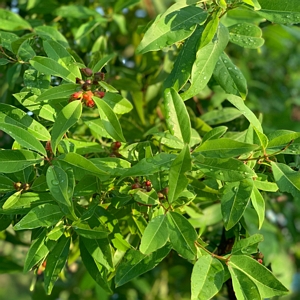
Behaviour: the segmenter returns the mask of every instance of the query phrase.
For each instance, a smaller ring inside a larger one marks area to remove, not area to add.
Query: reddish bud
[[[45,150],[50,152],[51,154],[52,152],[51,143],[50,139],[49,141],[47,141],[45,146]]]
[[[136,183],[134,183],[133,185],[132,183],[131,189],[136,189],[140,188],[140,184]]]
[[[146,180],[148,181],[145,181],[145,186],[150,187],[152,186],[150,185],[152,185],[150,180]]]
[[[94,95],[100,98],[103,98],[105,96],[105,92],[103,91],[96,91],[95,90]]]
[[[46,259],[42,264],[42,265],[45,269],[46,266],[46,262],[47,264]]]
[[[263,261],[260,257],[259,259],[256,260],[261,264],[263,263]]]
[[[92,76],[93,74],[93,73],[92,69],[88,68],[82,68],[81,70],[83,74],[87,76],[88,77]]]
[[[89,101],[92,100],[92,96],[94,95],[93,92],[89,91],[87,91],[83,93],[83,98],[85,101]]]
[[[82,98],[82,96],[83,92],[81,91],[79,91],[74,93],[70,96],[69,101],[70,102],[76,100],[81,100]]]
[[[111,144],[111,148],[114,150],[116,150],[120,148],[121,146],[121,142],[119,141],[115,141],[117,142],[114,142]]]
[[[85,102],[86,106],[91,108],[95,106],[95,102],[91,99]]]

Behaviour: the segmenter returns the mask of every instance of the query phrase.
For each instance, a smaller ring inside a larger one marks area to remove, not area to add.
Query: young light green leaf
[[[19,230],[30,229],[41,227],[49,227],[57,223],[63,216],[63,214],[59,207],[59,206],[52,204],[42,204],[30,210],[28,214],[23,217],[14,227],[15,230]]]
[[[67,236],[63,235],[62,236],[56,243],[54,247],[50,252],[47,257],[47,261],[46,266],[44,273],[44,287],[47,295],[50,295],[52,291],[54,285],[67,260],[69,254],[70,242],[70,237],[65,237]]]
[[[164,246],[166,244],[169,237],[168,227],[166,217],[166,215],[159,215],[151,220],[148,224],[142,236],[140,247],[140,251],[145,254],[149,254]]]
[[[105,56],[96,63],[93,68],[92,67],[93,72],[97,72],[101,71],[104,66],[112,59],[115,57],[116,57],[116,53],[112,53],[110,54],[106,56]]]
[[[190,150],[188,145],[185,145],[185,146],[180,153],[175,159],[172,163],[170,168],[169,175],[169,184],[168,201],[170,204],[175,201],[176,201],[180,193],[186,188],[188,184],[188,180],[186,176],[185,177],[185,172],[190,171],[192,166],[191,165],[191,161]]]
[[[244,255],[232,255],[229,260],[228,265],[229,269],[233,268],[243,274],[251,280],[257,287],[262,298],[267,298],[287,294],[288,291],[266,267],[261,264],[251,257]]]
[[[75,232],[79,235],[89,239],[100,239],[107,238],[107,237],[109,233],[107,229],[102,225],[97,226],[92,228],[89,226],[89,224],[78,221],[77,221],[73,223],[72,226]]]
[[[31,25],[26,21],[19,15],[9,10],[0,8],[0,17],[1,21],[0,25],[0,29],[10,31],[29,30],[31,30]]]
[[[112,293],[111,288],[110,290],[109,282],[106,275],[105,269],[103,270],[102,266],[94,260],[92,256],[89,253],[85,246],[85,245],[81,239],[80,238],[79,244],[80,252],[83,263],[85,265],[86,269],[91,276],[99,286],[103,288],[106,292],[111,293]]]
[[[39,262],[45,257],[46,257],[49,252],[49,250],[47,246],[46,245],[46,230],[44,230],[38,237],[38,238],[33,241],[27,253],[25,260],[23,272],[26,273]]]
[[[170,244],[163,247],[148,255],[143,254],[137,250],[131,249],[126,253],[118,268],[117,268],[115,280],[116,288],[128,282],[138,276],[152,269],[168,255],[171,249]]]
[[[216,158],[204,157],[201,153],[193,155],[195,159],[194,163],[198,166],[200,171],[206,175],[223,181],[227,181],[231,182],[238,181],[248,178],[256,177],[255,172],[241,161],[233,158],[225,158],[227,159],[220,158]]]
[[[261,47],[264,43],[264,39],[260,36],[262,36],[262,30],[257,26],[251,23],[239,23],[229,27],[228,30],[229,30],[230,42],[234,43],[242,47],[246,48],[255,49]]]
[[[254,184],[253,189],[251,195],[251,201],[254,208],[258,216],[258,222],[259,220],[258,229],[260,229],[261,228],[264,221],[265,215],[265,201],[263,197],[256,186]]]
[[[226,230],[231,229],[241,218],[246,208],[250,198],[253,188],[253,180],[249,179],[245,179],[238,182],[228,183],[224,186],[223,195],[221,199],[221,208]]]
[[[188,145],[190,143],[191,135],[191,125],[189,115],[187,111],[186,107],[182,99],[172,87],[171,89],[165,90],[164,96],[164,103],[166,114],[166,120],[168,128],[172,135],[173,135]]]
[[[82,106],[80,101],[75,101],[68,103],[58,114],[52,129],[51,134],[51,147],[53,152],[55,153],[56,151],[57,146],[59,142],[63,136],[71,126],[73,126],[79,119],[81,115]]]
[[[141,189],[135,189],[130,192],[131,195],[133,195],[134,200],[139,203],[141,203],[147,205],[155,205],[159,204],[159,201],[158,196],[155,190],[153,189],[148,192]]]
[[[226,93],[231,94],[240,95],[244,100],[247,94],[247,82],[242,72],[236,67],[224,51],[219,57],[218,61],[213,72],[213,77],[224,90]]]
[[[23,147],[32,150],[36,151],[45,156],[47,156],[47,153],[43,145],[29,132],[24,129],[19,127],[19,126],[12,124],[4,123],[0,122],[0,130],[1,130],[5,132],[9,135],[19,144]]]
[[[180,214],[176,212],[167,212],[167,218],[169,231],[169,235],[172,246],[173,249],[178,252],[178,254],[189,260],[194,260],[196,257],[196,252],[195,241],[197,240],[198,236],[194,228],[185,217]]]
[[[138,54],[142,54],[151,51],[159,50],[165,47],[173,44],[177,42],[185,39],[191,35],[195,29],[196,24],[201,24],[205,21],[207,17],[207,13],[199,7],[191,6],[182,7],[174,11],[176,4],[169,8],[166,12],[158,16],[148,29],[143,38],[140,44],[137,49]]]
[[[203,143],[208,140],[217,139],[218,139],[224,135],[228,128],[229,127],[223,126],[219,126],[214,128],[205,134],[202,139],[202,143]]]
[[[225,138],[222,138],[218,139],[213,139],[204,141],[200,146],[196,148],[194,152],[199,152],[205,156],[208,157],[223,158],[236,157],[242,154],[248,153],[253,151],[259,147],[258,145],[255,145],[241,142],[230,139]]]
[[[295,171],[288,166],[282,163],[271,162],[273,175],[276,182],[281,192],[287,192],[291,194],[292,194],[295,199],[300,199],[300,173],[297,171]]]
[[[223,284],[224,278],[224,269],[222,263],[217,259],[210,255],[203,255],[198,259],[193,268],[191,279],[191,295],[192,293],[191,300],[204,300],[211,299],[215,295],[216,295],[221,288]]]
[[[245,104],[243,99],[237,96],[228,94],[227,96],[227,100],[239,110],[247,119],[250,123],[251,124],[257,128],[260,132],[264,132],[263,131],[261,124],[257,118],[254,114]]]
[[[101,99],[97,97],[93,97],[94,100],[98,108],[98,109],[102,123],[105,129],[112,138],[119,141],[126,142],[126,141],[123,135],[122,129],[118,119],[116,115],[112,109],[106,102]]]
[[[75,92],[78,87],[79,86],[73,83],[66,83],[68,84],[63,84],[56,87],[55,87],[48,89],[39,96],[36,100],[37,101],[43,101],[57,99],[69,98],[71,94]]]
[[[196,55],[196,59],[193,66],[191,76],[191,85],[188,90],[181,94],[182,99],[186,100],[194,96],[204,89],[211,77],[216,64],[220,55],[225,48],[229,40],[229,36],[227,28],[221,24],[215,37],[213,41],[208,44],[204,47],[199,49]]]
[[[114,268],[113,267],[112,256],[112,251],[110,247],[109,241],[107,238],[97,239],[87,239],[83,237],[80,237],[80,239],[84,244],[86,248],[95,261],[99,262],[102,265],[109,271]]]
[[[278,190],[278,185],[274,182],[270,182],[266,180],[255,180],[254,183],[255,187],[260,190],[270,192],[277,192]]]
[[[102,101],[104,101],[111,107],[115,114],[124,114],[130,112],[133,108],[133,107],[129,100],[125,98],[121,95],[109,92],[105,94],[104,98],[102,98]]]
[[[28,150],[0,150],[0,172],[5,173],[12,173],[17,172],[24,169],[29,166],[32,165],[40,163],[43,159],[43,157],[36,153]]]
[[[2,207],[2,209],[8,209],[14,207],[15,204],[19,201],[22,191],[21,189],[20,191],[18,191],[13,194],[9,197],[8,198],[5,202]],[[1,187],[1,183],[0,185]],[[13,188],[13,185],[12,186]]]

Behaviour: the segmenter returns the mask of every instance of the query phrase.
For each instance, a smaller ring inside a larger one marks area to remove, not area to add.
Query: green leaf
[[[188,80],[190,76],[193,64],[196,58],[196,54],[198,49],[198,45],[201,35],[204,29],[198,25],[193,33],[190,37],[186,39],[176,59],[170,74],[164,82],[164,89],[173,87],[175,91],[179,91],[185,84]]]
[[[244,255],[232,255],[228,263],[229,270],[233,269],[238,270],[239,274],[243,274],[254,283],[257,287],[262,298],[267,298],[287,294],[288,290],[283,286],[269,270],[264,266],[251,257]],[[244,298],[247,299],[254,299],[252,298]],[[249,286],[247,281],[247,286]]]
[[[194,260],[196,257],[196,252],[195,242],[198,237],[196,231],[186,218],[180,214],[176,212],[168,212],[167,217],[169,232],[169,236],[173,249],[180,255],[186,259],[190,260]]]
[[[80,101],[75,101],[68,103],[58,114],[52,129],[51,134],[51,147],[53,152],[55,153],[56,151],[57,146],[59,142],[63,136],[71,126],[73,126],[79,119],[81,115],[82,106]]]
[[[225,158],[234,157],[247,153],[251,152],[258,148],[260,146],[251,144],[239,142],[232,139],[222,138],[218,138],[220,139],[213,139],[204,141],[200,146],[196,148],[194,152],[199,152],[205,156],[208,157],[214,157]]]
[[[225,123],[233,120],[241,116],[242,114],[240,111],[234,108],[230,107],[226,107],[219,110],[213,110],[206,113],[201,116],[201,120],[202,120],[208,124],[211,125],[215,125]]]
[[[223,25],[221,23],[217,33],[213,41],[208,44],[204,47],[199,49],[196,55],[196,59],[193,66],[190,80],[191,84],[188,90],[184,92],[181,96],[184,101],[194,96],[204,89],[211,77],[214,69],[219,57],[225,48],[229,40],[228,29]]]
[[[190,150],[188,146],[189,145],[186,145],[172,163],[170,168],[169,175],[169,184],[168,201],[170,204],[175,201],[176,201],[181,192],[185,190],[188,184],[188,180],[186,176],[185,177],[185,172],[190,171],[192,167],[191,165],[191,161]]]
[[[20,230],[37,228],[42,227],[49,227],[55,224],[63,217],[63,213],[57,205],[49,204],[42,204],[30,210],[30,212],[21,219],[14,227],[15,230]]]
[[[13,42],[18,40],[19,38],[16,34],[9,32],[0,31],[0,42],[2,47],[14,53],[12,46]],[[10,63],[10,60],[9,61]]]
[[[2,207],[2,209],[8,209],[14,207],[14,205],[18,202],[19,202],[20,197],[22,192],[22,190],[18,191],[13,194],[9,197],[8,198],[5,202]],[[13,184],[12,186],[11,190],[13,188]]]
[[[9,10],[5,9],[0,9],[0,20],[1,18],[0,29],[1,29],[9,31],[28,30],[30,30],[32,26],[19,15]]]
[[[105,102],[101,99],[97,97],[93,97],[94,100],[98,108],[102,123],[105,129],[112,138],[118,141],[126,142],[126,141],[123,135],[122,128],[117,117],[111,107]]]
[[[101,71],[104,66],[112,59],[116,57],[116,53],[112,53],[110,54],[106,56],[105,56],[101,59],[94,65],[92,69],[94,73],[97,72]]]
[[[145,254],[149,254],[164,246],[166,244],[169,237],[168,226],[167,222],[166,215],[159,215],[151,220],[148,224],[142,236],[140,247],[140,251]]]
[[[231,94],[240,95],[244,100],[247,94],[247,83],[246,79],[240,70],[236,67],[228,56],[223,52],[219,57],[212,75],[219,85],[223,88],[226,93]]]
[[[74,93],[78,88],[78,84],[68,83],[67,84],[63,84],[56,87],[55,87],[48,89],[39,96],[38,97],[36,100],[37,101],[43,101],[57,99],[69,98],[73,92]]]
[[[219,18],[218,13],[212,13],[206,21],[205,27],[201,36],[200,42],[200,46],[201,48],[205,46],[212,41],[218,29],[219,23]]]
[[[204,143],[206,141],[214,139],[218,139],[224,135],[228,128],[229,127],[223,126],[219,126],[214,128],[205,134],[202,139],[202,143]]]
[[[158,16],[148,29],[138,47],[137,52],[141,54],[151,51],[159,50],[165,47],[187,38],[192,34],[195,29],[196,24],[201,24],[205,21],[207,17],[207,13],[198,7],[187,6],[182,8],[176,9],[177,5],[175,4],[169,8],[166,12]]]
[[[256,177],[255,172],[241,161],[233,158],[221,159],[223,158],[213,158],[205,157],[200,154],[195,155],[195,159],[194,163],[198,166],[200,171],[206,175],[223,181],[227,181],[231,182],[238,181],[248,178]]]
[[[245,179],[239,182],[227,183],[224,188],[223,193],[221,200],[221,206],[223,218],[225,225],[226,230],[230,229],[235,225],[236,225],[241,218],[247,206],[252,192],[253,186],[253,180],[249,179]]]
[[[169,253],[171,249],[170,245],[167,245],[148,255],[143,254],[137,250],[131,249],[126,253],[124,257],[116,271],[115,282],[116,288],[130,281],[138,276],[147,272],[152,269],[166,257]]]
[[[291,194],[292,194],[295,199],[299,199],[300,197],[300,173],[297,171],[295,171],[288,166],[282,163],[271,162],[272,170],[275,181],[277,184],[281,192],[287,192]]]
[[[153,188],[152,190],[148,192],[141,189],[135,189],[130,192],[131,195],[133,195],[134,200],[139,203],[141,203],[147,205],[155,205],[159,204],[158,196],[155,190]]]
[[[75,232],[79,235],[89,239],[102,239],[107,238],[107,237],[109,233],[106,228],[102,225],[100,225],[96,227],[91,228],[87,223],[79,222],[81,221],[77,221],[73,223],[72,226]]]
[[[133,108],[133,107],[129,100],[128,100],[121,95],[109,92],[105,94],[105,95],[102,99],[102,101],[105,101],[112,109],[115,114],[124,114],[130,112]]]
[[[263,133],[263,130],[261,124],[257,118],[254,114],[245,104],[243,99],[237,96],[228,94],[226,97],[229,102],[233,105],[246,117],[249,122],[261,132]]]
[[[6,176],[2,174],[0,174],[0,193],[7,192],[14,190],[14,181],[9,178]]]
[[[112,252],[110,246],[109,241],[107,238],[97,239],[87,239],[83,237],[79,238],[84,244],[86,248],[90,254],[94,259],[96,261],[106,268],[108,271],[112,269],[113,269],[112,254]]]
[[[203,255],[198,259],[193,268],[191,279],[191,295],[192,293],[191,300],[204,300],[211,299],[215,295],[216,295],[221,288],[223,284],[224,279],[224,269],[222,263],[217,259],[210,255]]]
[[[42,39],[47,40],[54,40],[56,41],[66,48],[69,48],[69,45],[67,40],[66,39],[60,31],[54,27],[50,26],[46,26],[44,25],[42,26],[38,26],[34,28],[35,31]]]
[[[263,197],[256,186],[254,184],[253,189],[251,195],[251,201],[254,208],[258,216],[259,223],[258,225],[258,229],[261,229],[262,226],[264,221],[265,215],[265,201]]]
[[[100,287],[101,287],[107,292],[111,294],[112,292],[109,285],[106,274],[103,269],[101,265],[95,261],[86,248],[82,240],[80,240],[79,243],[80,252],[83,263],[85,265],[86,269],[91,276]]]
[[[28,150],[0,150],[0,172],[5,173],[13,173],[22,170],[31,165],[37,164],[43,161],[43,157],[38,154]]]
[[[75,82],[76,80],[76,76],[70,72],[70,70],[66,68],[53,59],[46,57],[40,56],[36,56],[28,62],[37,70],[42,73],[49,75],[60,77],[64,79],[69,82]]]
[[[272,192],[276,192],[278,191],[278,187],[276,183],[274,182],[270,182],[266,180],[258,180],[258,179],[254,181],[254,184],[257,189],[264,191]]]
[[[261,9],[257,11],[258,14],[263,17],[272,22],[282,24],[296,24],[300,22],[300,11],[299,4],[297,0],[291,0],[283,4],[281,0],[258,0],[261,7]]]
[[[235,242],[232,248],[232,254],[250,254],[257,253],[258,247],[258,243],[262,242],[264,238],[263,239],[263,235],[259,234],[255,234],[251,236],[250,237],[241,239]]]
[[[69,254],[70,242],[70,237],[67,238],[64,234],[56,243],[54,247],[50,252],[47,257],[47,261],[46,266],[44,273],[44,287],[47,294],[48,295],[50,295],[54,286],[55,283],[67,260]]]
[[[231,42],[245,48],[255,49],[261,47],[264,43],[264,39],[260,36],[262,36],[262,30],[257,26],[253,24],[249,23],[239,23],[232,26],[228,27],[230,39],[230,43]]]
[[[284,152],[286,154],[297,154],[298,152],[297,146],[294,147],[293,142],[296,139],[300,137],[300,132],[296,132],[288,130],[276,130],[268,135],[269,143],[268,143],[266,151],[269,155],[277,152],[280,151]]]
[[[17,126],[13,124],[4,123],[0,122],[0,130],[4,131],[5,132],[9,135],[19,144],[23,147],[32,150],[34,150],[47,157],[47,153],[43,145],[29,132],[24,129]]]
[[[46,257],[49,252],[49,250],[47,246],[46,245],[46,230],[44,230],[38,237],[38,238],[33,241],[26,255],[23,272],[26,273],[42,260],[45,256]]]
[[[0,260],[0,274],[6,274],[18,272],[19,274],[22,270],[22,267],[13,261],[13,260],[14,259],[7,255],[8,256],[5,256],[1,255]]]
[[[24,61],[28,61],[33,58],[36,54],[32,47],[30,46],[31,42],[29,40],[25,40],[20,46],[18,49],[17,56],[18,60]]]
[[[164,103],[166,114],[166,120],[168,128],[172,135],[173,135],[188,145],[190,143],[191,135],[191,125],[189,116],[185,105],[182,99],[175,90],[172,88],[165,90],[164,96]]]

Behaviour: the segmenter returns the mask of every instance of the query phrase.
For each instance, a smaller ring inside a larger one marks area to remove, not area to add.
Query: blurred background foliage
[[[68,1],[46,0],[13,0],[0,2],[0,7],[18,13],[34,27],[45,24],[56,27],[67,39],[70,45],[84,63],[99,59],[103,53],[117,53],[116,60],[106,68],[108,82],[121,91],[135,104],[135,110],[122,120],[123,131],[129,143],[135,140],[146,139],[144,133],[154,126],[161,126],[160,104],[163,80],[171,70],[176,48],[139,55],[134,54],[141,37],[142,29],[158,14],[165,11],[172,1],[148,0],[104,0],[100,1],[86,0]],[[153,270],[125,285],[117,289],[113,296],[109,296],[97,286],[79,262],[70,266],[64,278],[57,283],[51,296],[46,296],[42,287],[42,274],[36,279],[33,274],[23,275],[20,272],[28,248],[27,244],[30,238],[24,233],[0,232],[0,263],[4,270],[7,263],[10,267],[11,275],[0,275],[0,299],[18,300],[37,299],[83,300],[101,299],[152,300],[156,299],[183,300],[190,298],[190,274],[193,267],[174,253],[165,261]],[[257,115],[261,115],[266,133],[279,129],[300,131],[300,28],[296,26],[275,25],[265,21],[261,22],[261,18],[256,16],[263,31],[265,45],[259,50],[245,49],[232,44],[226,50],[234,62],[242,71],[248,81],[248,91],[247,104]],[[299,198],[292,202],[290,195],[273,193],[271,197],[265,192],[267,220],[261,231],[265,238],[260,250],[265,256],[266,265],[272,262],[271,268],[281,281],[294,292],[284,299],[299,299],[300,287],[299,271],[300,263],[300,207]],[[20,106],[13,95],[22,89],[22,75],[25,69],[22,65],[10,63],[5,65],[0,65],[0,102]],[[205,114],[215,110],[219,110],[226,106],[217,90],[207,88],[197,98],[186,102],[198,123]],[[217,244],[221,237],[216,235],[218,223],[213,221],[214,215],[211,211],[211,225],[206,228],[206,235]],[[225,124],[233,131],[243,131],[245,125],[240,118]],[[10,148],[12,140],[0,131],[0,148]],[[245,219],[251,234],[255,233],[257,226],[251,226],[252,217],[249,211]],[[231,23],[232,19],[230,15],[224,18],[224,22]],[[214,299],[226,299],[221,292]],[[35,284],[35,291],[29,291],[28,286]],[[299,168],[299,158],[295,163],[295,167]],[[213,124],[200,123],[205,127]],[[20,36],[26,32],[15,32]],[[0,48],[0,58],[4,57]],[[251,18],[256,15],[252,11]],[[11,268],[13,262],[16,269]]]

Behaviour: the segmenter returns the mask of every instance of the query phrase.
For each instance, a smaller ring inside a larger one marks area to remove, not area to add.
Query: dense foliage
[[[1,253],[0,273],[33,271],[35,275],[31,287],[33,298],[38,300],[45,293],[54,300],[64,291],[66,299],[93,299],[95,293],[102,299],[191,299],[260,299],[289,294],[294,270],[291,256],[298,267],[299,249],[299,218],[300,180],[298,155],[300,151],[299,104],[299,58],[290,54],[299,50],[300,8],[296,0],[213,0],[143,1],[134,0],[102,1],[32,1],[4,2],[0,12],[0,69],[1,75],[0,132],[2,136],[0,156],[0,224],[2,245],[26,246],[26,256],[22,260],[12,253]]]

